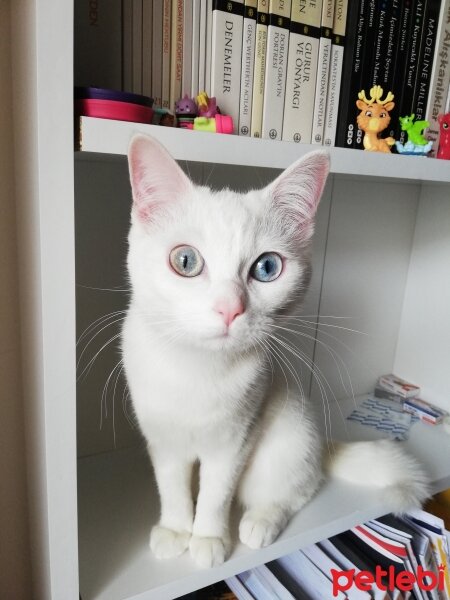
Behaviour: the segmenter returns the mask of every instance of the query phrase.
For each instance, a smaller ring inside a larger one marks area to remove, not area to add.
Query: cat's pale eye
[[[255,279],[262,282],[270,282],[278,278],[281,273],[283,265],[282,259],[276,252],[268,252],[261,255],[252,266],[250,270],[250,275]]]
[[[175,247],[170,253],[169,260],[171,265],[175,272],[184,277],[194,277],[200,274],[204,267],[204,259],[196,248],[186,245]]]

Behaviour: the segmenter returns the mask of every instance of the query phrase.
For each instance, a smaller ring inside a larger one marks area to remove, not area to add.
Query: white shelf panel
[[[203,570],[195,567],[187,553],[178,559],[163,561],[154,560],[148,547],[149,530],[158,518],[158,505],[157,494],[145,450],[141,448],[115,452],[79,460],[79,542],[80,592],[83,600],[169,600],[338,533],[367,520],[389,512],[391,508],[386,502],[382,491],[351,485],[335,480],[329,481],[312,502],[296,515],[282,535],[274,544],[257,552],[238,544],[229,560],[218,568]],[[450,488],[450,436],[444,433],[441,428],[419,423],[413,426],[410,439],[406,445],[422,462],[430,474],[435,492]],[[348,415],[352,409],[352,402],[346,401],[332,407],[332,438],[342,440],[375,439],[378,434],[369,428],[343,420],[341,414]],[[231,531],[236,536],[237,519]]]
[[[94,153],[104,155],[125,155],[132,135],[138,132],[149,134],[158,139],[177,160],[235,165],[245,165],[254,167],[285,168],[301,156],[312,150],[322,149],[321,146],[288,142],[281,142],[236,136],[187,131],[180,129],[86,117],[80,117],[79,148],[81,154]],[[403,181],[450,182],[450,161],[417,157],[380,154],[342,148],[330,148],[331,172],[335,174],[393,179]]]

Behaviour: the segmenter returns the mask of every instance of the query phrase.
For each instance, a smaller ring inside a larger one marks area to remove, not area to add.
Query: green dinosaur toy
[[[428,140],[422,135],[423,130],[429,127],[430,123],[426,120],[422,120],[414,122],[415,114],[411,114],[410,116],[400,117],[399,119],[402,131],[406,131],[408,136],[408,140],[414,144],[419,146],[423,146],[427,144]]]

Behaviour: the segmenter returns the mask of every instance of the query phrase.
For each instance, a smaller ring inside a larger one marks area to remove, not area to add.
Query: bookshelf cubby
[[[238,547],[230,560],[217,570],[203,571],[193,568],[187,556],[174,562],[154,563],[147,549],[148,529],[157,509],[147,462],[137,435],[127,437],[120,422],[117,450],[110,429],[98,430],[98,403],[94,383],[76,398],[76,324],[91,317],[90,309],[107,312],[108,297],[80,297],[80,285],[98,285],[94,278],[111,271],[114,287],[123,275],[123,256],[130,198],[124,156],[131,132],[153,133],[184,166],[186,160],[194,177],[215,186],[245,187],[263,181],[313,147],[190,132],[82,118],[81,124],[81,151],[73,153],[73,1],[43,2],[28,0],[11,4],[14,67],[15,142],[24,370],[34,591],[35,599],[78,600],[80,590],[83,600],[172,598],[389,511],[382,494],[331,481],[273,546],[253,553]],[[305,310],[310,314],[351,316],[353,326],[370,334],[365,340],[338,330],[333,334],[355,352],[346,357],[357,394],[369,393],[377,375],[391,371],[420,383],[426,398],[450,410],[450,318],[450,162],[410,157],[370,155],[359,151],[331,149],[332,173],[321,207],[315,241],[315,277]],[[427,464],[436,491],[450,486],[450,437],[421,423],[413,428],[409,447]],[[345,396],[331,362],[319,342],[310,345],[341,401]],[[370,434],[349,425],[348,436]],[[317,400],[317,390],[310,380],[311,397]],[[322,331],[315,332],[318,342],[326,340]],[[341,428],[341,417],[335,417],[336,429]]]

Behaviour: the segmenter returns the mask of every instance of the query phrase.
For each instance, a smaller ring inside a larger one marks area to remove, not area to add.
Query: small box
[[[404,398],[398,394],[395,393],[378,386],[376,386],[374,392],[375,397],[382,399],[386,399],[397,402],[402,405],[405,399],[406,398]]]
[[[378,381],[378,386],[399,396],[405,399],[409,398],[413,398],[419,395],[420,391],[419,387],[404,380],[392,374],[381,376]]]
[[[404,401],[403,408],[406,412],[416,415],[423,421],[433,424],[440,424],[448,414],[446,411],[426,402],[419,398],[412,398]]]

